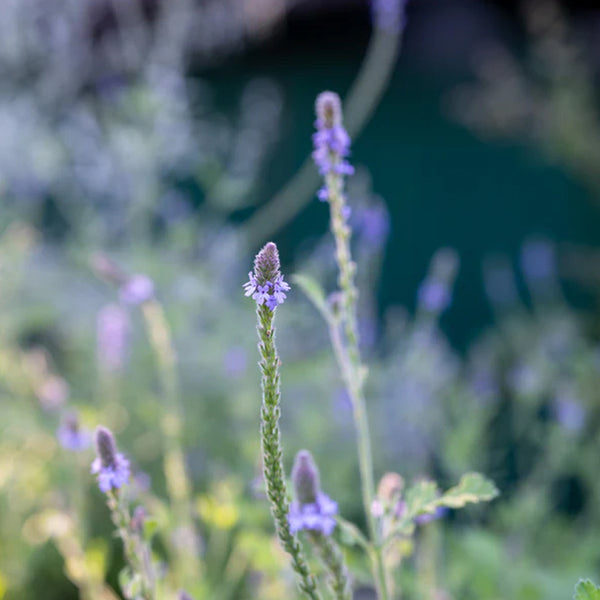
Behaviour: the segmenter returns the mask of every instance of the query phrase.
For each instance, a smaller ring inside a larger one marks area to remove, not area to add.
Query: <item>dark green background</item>
[[[473,79],[467,62],[443,67],[423,59],[412,45],[409,26],[405,47],[396,67],[391,84],[373,118],[353,145],[352,163],[367,166],[372,175],[374,191],[386,200],[391,214],[392,230],[387,249],[380,299],[382,309],[394,303],[414,307],[415,290],[424,276],[431,256],[441,246],[451,246],[460,253],[461,263],[454,304],[443,320],[444,328],[456,344],[463,347],[492,317],[483,291],[481,272],[482,258],[491,254],[506,254],[517,267],[520,246],[531,235],[544,235],[559,243],[597,244],[600,240],[600,213],[586,188],[555,165],[549,164],[539,152],[517,141],[483,140],[454,121],[445,107],[447,94],[459,84]],[[239,96],[244,84],[257,75],[272,78],[282,89],[285,103],[284,128],[269,168],[262,193],[267,201],[296,170],[311,150],[314,97],[324,89],[333,89],[343,95],[348,90],[364,54],[369,32],[351,22],[326,36],[322,27],[308,35],[282,37],[217,67],[207,75],[223,102]],[[274,238],[288,257],[304,239],[325,232],[328,220],[322,205],[315,200],[288,226]],[[579,298],[576,291],[569,296],[577,302]]]

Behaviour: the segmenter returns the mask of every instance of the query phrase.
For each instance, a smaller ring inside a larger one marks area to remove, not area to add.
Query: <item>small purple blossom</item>
[[[260,306],[265,304],[272,312],[279,305],[285,301],[287,292],[291,289],[288,283],[284,281],[284,277],[280,272],[279,256],[275,244],[269,242],[259,253],[255,260],[255,267],[254,272],[249,272],[249,281],[244,284],[244,288],[245,296],[250,297]]]
[[[295,533],[303,529],[320,532],[324,535],[328,536],[332,534],[336,524],[335,516],[338,511],[338,506],[336,502],[323,493],[319,493],[315,502],[306,504],[301,504],[297,501],[291,502],[288,518],[291,532]]]
[[[428,278],[420,285],[418,292],[418,300],[420,307],[429,312],[434,312],[438,313],[443,311],[450,306],[452,297],[447,285],[443,282],[432,280]]]
[[[267,282],[264,286],[257,286],[256,291],[252,296],[253,300],[254,300],[260,305],[267,303],[267,305],[271,296],[270,291],[271,283]]]
[[[549,279],[555,274],[556,266],[555,250],[553,245],[549,242],[544,240],[532,240],[525,243],[522,248],[521,257],[521,267],[526,277],[531,280],[538,280]]]
[[[106,493],[113,489],[118,489],[127,483],[131,475],[129,462],[122,454],[117,451],[116,444],[112,432],[105,427],[99,426],[96,430],[96,447],[97,457],[93,462],[91,468],[91,472],[97,475],[98,484],[101,491]]]
[[[292,473],[292,480],[296,499],[291,503],[288,517],[291,533],[304,529],[320,532],[325,535],[331,535],[336,525],[335,516],[338,510],[337,503],[330,498],[320,490],[319,472],[310,452],[304,450],[297,452]]]
[[[578,400],[571,395],[563,392],[558,395],[554,400],[553,407],[554,413],[557,420],[564,429],[571,432],[577,432],[582,430],[585,424],[586,417],[586,413],[585,409]]]
[[[427,513],[421,514],[415,517],[415,522],[419,525],[423,525],[430,522],[444,517],[448,512],[448,507],[438,506],[433,513]]]
[[[124,304],[135,306],[142,304],[150,300],[154,297],[154,282],[148,276],[141,274],[134,274],[121,286],[119,291],[121,300]]]
[[[332,92],[323,92],[317,97],[316,104],[317,118],[315,122],[316,131],[313,135],[314,150],[312,156],[318,168],[320,174],[324,176],[332,173],[340,175],[351,175],[355,172],[351,164],[344,159],[350,154],[351,140],[341,121],[341,102],[338,95]],[[319,199],[323,201],[328,199],[327,190],[323,189],[318,192]]]
[[[356,216],[353,220],[353,228],[357,233],[366,243],[370,247],[377,249],[381,248],[385,243],[389,235],[390,229],[390,220],[389,213],[385,205],[382,201],[373,202],[356,212]]]
[[[68,412],[63,416],[61,424],[57,430],[57,437],[62,447],[68,450],[76,452],[84,450],[89,447],[91,441],[91,437],[89,432],[81,428],[77,414],[73,412]]]

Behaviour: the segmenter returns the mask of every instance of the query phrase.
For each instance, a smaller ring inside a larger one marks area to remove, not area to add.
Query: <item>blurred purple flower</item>
[[[62,419],[61,424],[57,430],[57,437],[62,447],[68,450],[77,452],[84,450],[90,446],[91,441],[91,437],[89,432],[81,428],[77,414],[73,412],[67,412]]]
[[[554,399],[553,406],[555,417],[562,427],[568,431],[573,432],[581,431],[585,424],[586,414],[585,408],[574,398],[566,394],[561,394]]]
[[[389,235],[390,229],[390,220],[389,213],[385,205],[381,200],[376,202],[372,202],[367,206],[356,211],[356,214],[352,221],[353,228],[360,237],[365,241],[368,246],[378,249],[384,245]]]
[[[302,529],[318,531],[325,535],[331,535],[335,527],[336,523],[335,515],[338,511],[337,503],[330,498],[325,494],[321,492],[314,503],[301,504],[296,501],[292,502],[290,506],[289,519],[290,530],[293,534]]]
[[[443,282],[434,280],[427,278],[420,286],[418,292],[418,298],[419,306],[426,311],[438,313],[443,311],[450,306],[452,298],[448,285]]]
[[[423,525],[430,522],[444,517],[448,512],[448,508],[446,507],[438,506],[434,513],[427,513],[419,515],[414,519],[416,524]]]
[[[320,174],[324,176],[328,174],[349,175],[354,174],[354,168],[345,159],[350,153],[351,139],[342,124],[341,109],[341,103],[338,95],[332,92],[323,92],[317,97],[316,106],[317,118],[315,122],[316,131],[313,135],[314,150],[312,156],[319,170]],[[327,190],[321,189],[318,194],[320,200],[327,200]]]
[[[549,242],[544,240],[532,240],[525,243],[522,248],[521,255],[521,267],[526,277],[531,280],[539,280],[551,278],[555,273],[556,270],[554,246]]]
[[[99,363],[104,370],[108,372],[113,372],[120,371],[125,366],[130,326],[127,312],[120,306],[116,304],[109,304],[101,309],[98,314],[97,321],[97,350]]]
[[[407,0],[371,0],[371,9],[373,25],[378,29],[392,33],[402,33],[406,23],[405,12]]]
[[[154,283],[148,276],[141,274],[134,274],[125,281],[120,288],[119,292],[121,301],[125,304],[135,306],[142,304],[150,300],[154,297],[155,290]]]
[[[239,377],[246,371],[248,360],[246,351],[241,346],[233,346],[226,351],[224,358],[224,370],[226,374],[231,377]]]
[[[105,427],[99,426],[96,430],[96,447],[97,457],[93,462],[91,468],[91,473],[96,474],[100,491],[106,493],[111,490],[120,488],[127,483],[131,475],[129,462],[121,453],[117,451],[116,444],[112,432]]]
[[[313,531],[318,531],[325,535],[331,535],[336,525],[337,504],[321,491],[320,486],[318,469],[310,453],[305,450],[297,452],[292,473],[292,479],[296,499],[291,503],[288,518],[291,532],[295,533],[300,530],[305,529]]]

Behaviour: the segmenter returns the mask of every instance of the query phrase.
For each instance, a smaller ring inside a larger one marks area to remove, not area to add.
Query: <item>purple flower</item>
[[[296,499],[291,503],[288,518],[291,533],[304,529],[320,532],[325,535],[331,535],[336,525],[335,516],[338,510],[337,503],[330,498],[320,490],[319,471],[309,451],[303,450],[296,454],[292,475],[292,480]]]
[[[556,419],[565,430],[572,432],[578,432],[585,426],[586,413],[585,409],[577,399],[571,394],[562,390],[553,401],[553,408]]]
[[[130,477],[130,467],[129,462],[122,454],[117,451],[115,439],[111,431],[104,427],[100,426],[96,429],[96,447],[97,457],[93,462],[91,468],[91,472],[97,475],[99,488],[102,492],[107,493],[112,489],[116,489],[120,488],[127,483]]]
[[[68,412],[63,416],[61,424],[57,431],[57,437],[62,447],[68,450],[77,452],[87,449],[91,442],[91,437],[88,431],[81,429],[77,414],[73,412]]]
[[[321,492],[318,495],[314,503],[302,504],[297,501],[291,502],[288,518],[291,533],[295,533],[303,529],[320,532],[327,536],[332,534],[336,524],[335,516],[338,511],[337,503]]]
[[[97,344],[98,360],[101,366],[105,371],[112,372],[120,371],[123,367],[125,363],[128,343],[129,331],[129,319],[125,310],[117,304],[109,304],[99,311],[97,319]]]
[[[332,173],[340,175],[350,175],[354,174],[354,168],[345,159],[350,153],[351,140],[341,121],[341,102],[338,95],[332,92],[323,92],[317,97],[316,104],[317,118],[315,122],[316,131],[313,135],[314,150],[312,156],[322,176]],[[323,189],[318,192],[319,199],[323,201],[328,199],[327,189]]]
[[[272,311],[286,300],[286,292],[290,290],[289,284],[284,279],[280,272],[280,265],[278,251],[274,243],[270,242],[259,252],[255,260],[255,267],[254,272],[249,272],[249,281],[244,284],[245,297],[251,296],[256,301],[257,305],[265,305]]]
[[[141,274],[133,274],[119,289],[121,301],[125,304],[135,306],[142,304],[150,300],[154,297],[154,283],[148,276]]]
[[[248,272],[249,281],[243,285],[245,294],[244,295],[248,297],[253,295],[256,291],[258,286],[256,279],[252,271]]]
[[[388,237],[390,229],[390,222],[389,213],[383,202],[379,201],[370,203],[370,204],[357,212],[356,216],[353,220],[353,224],[354,228],[357,232],[368,245],[377,249],[383,246]]]
[[[448,512],[448,507],[438,506],[433,513],[427,513],[421,514],[415,517],[415,522],[419,525],[423,525],[427,523],[444,517]]]
[[[419,305],[426,311],[439,313],[448,308],[451,303],[451,293],[447,286],[444,282],[432,280],[428,278],[420,285],[418,292],[418,297]]]
[[[371,4],[371,8],[373,24],[376,28],[391,33],[401,33],[406,25],[405,15],[405,11],[407,0],[372,0]]]
[[[251,297],[260,305],[267,303],[267,306],[269,300],[271,296],[270,291],[271,283],[267,282],[264,286],[257,286],[256,291]]]

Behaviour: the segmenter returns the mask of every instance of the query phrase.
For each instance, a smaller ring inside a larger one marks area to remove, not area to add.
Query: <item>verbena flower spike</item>
[[[310,453],[305,449],[296,454],[292,475],[295,498],[290,507],[289,521],[292,532],[305,530],[316,547],[323,562],[329,573],[331,586],[334,596],[338,600],[349,600],[351,596],[350,576],[344,563],[343,556],[338,546],[330,537],[336,525],[335,516],[338,510],[337,503],[332,500],[321,490],[318,469]]]
[[[291,557],[292,567],[298,576],[300,590],[309,598],[316,600],[321,598],[315,581],[309,570],[308,565],[302,553],[299,541],[292,532],[288,521],[289,505],[284,475],[279,424],[280,411],[279,366],[280,362],[275,343],[274,319],[276,307],[285,299],[284,291],[289,291],[289,286],[284,284],[280,269],[279,253],[275,244],[269,241],[255,257],[254,270],[250,273],[249,282],[244,286],[246,296],[251,296],[256,303],[257,310],[260,362],[262,383],[261,435],[264,477],[278,537],[283,547]],[[281,295],[277,297],[277,285]]]
[[[290,506],[289,520],[291,531],[294,533],[302,529],[319,532],[327,536],[331,535],[336,525],[335,516],[338,510],[337,504],[320,490],[319,473],[310,453],[304,450],[296,455],[292,476],[295,494],[295,500]]]
[[[344,193],[344,177],[354,172],[346,159],[350,151],[350,141],[343,127],[341,100],[337,94],[326,90],[318,96],[315,103],[317,132],[313,137],[315,149],[313,156],[318,167],[325,179],[325,185],[318,195],[319,199],[326,200],[330,208],[330,227],[335,240],[335,252],[339,273],[338,277],[339,293],[339,319],[330,322],[330,336],[340,370],[352,404],[357,437],[363,505],[369,526],[370,537],[377,549],[379,546],[379,532],[371,509],[374,498],[374,485],[371,446],[363,389],[366,368],[362,364],[359,349],[356,304],[358,293],[355,283],[356,266],[351,257],[350,246],[351,230],[347,222],[350,212]],[[388,599],[385,569],[381,551],[372,552],[373,570],[378,596],[382,600]]]
[[[89,432],[81,428],[77,413],[70,411],[65,414],[62,418],[61,423],[57,431],[57,437],[62,447],[68,450],[78,452],[87,449],[91,443],[91,437]]]
[[[130,478],[129,461],[118,451],[113,434],[108,428],[100,426],[96,429],[95,439],[97,456],[92,465],[92,472],[97,474],[100,490],[105,493],[113,522],[123,543],[125,555],[128,565],[121,573],[120,580],[123,593],[128,600],[156,600],[155,589],[155,577],[152,565],[151,551],[143,536],[143,528],[146,515],[144,507],[137,507],[131,517],[127,494],[121,493],[121,488],[127,484]]]
[[[118,489],[128,482],[131,475],[129,461],[122,454],[117,451],[116,444],[114,437],[111,431],[105,427],[99,426],[96,430],[96,446],[97,458],[92,462],[91,472],[97,475],[98,485],[101,491],[105,493],[113,489]]]

